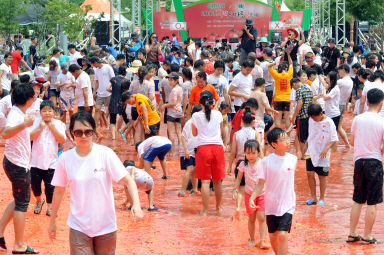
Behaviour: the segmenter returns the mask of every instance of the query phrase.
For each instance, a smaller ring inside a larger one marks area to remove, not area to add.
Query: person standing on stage
[[[256,50],[256,40],[258,33],[257,29],[253,27],[254,22],[253,22],[251,18],[247,18],[245,24],[243,28],[239,33],[239,38],[241,39],[240,52],[240,65],[245,61],[248,59],[248,54],[251,52],[255,52]]]

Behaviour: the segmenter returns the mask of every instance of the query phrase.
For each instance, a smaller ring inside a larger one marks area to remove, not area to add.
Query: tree
[[[384,9],[384,0],[347,0],[346,2],[346,6],[347,10],[350,14],[354,16],[355,19],[362,21],[367,21],[372,22],[374,23],[382,20]]]
[[[26,0],[0,0],[0,35],[1,35],[6,38],[9,38],[12,33],[15,33],[19,26],[19,24],[15,21],[15,17],[20,14],[26,11],[28,3]]]

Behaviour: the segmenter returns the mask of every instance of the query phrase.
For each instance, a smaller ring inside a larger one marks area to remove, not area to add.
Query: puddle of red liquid
[[[169,172],[171,176],[170,180],[157,179],[155,183],[155,203],[161,210],[157,212],[146,212],[144,218],[134,222],[129,210],[119,208],[125,198],[122,187],[116,185],[114,189],[118,227],[117,254],[251,254],[273,254],[272,250],[263,250],[245,247],[248,241],[247,218],[244,205],[241,220],[233,221],[232,216],[235,210],[235,203],[232,199],[232,185],[234,181],[234,176],[228,176],[224,181],[224,210],[222,216],[216,216],[214,194],[211,195],[210,210],[208,217],[199,216],[198,212],[201,208],[201,196],[196,196],[181,198],[176,196],[180,188],[182,172],[177,158],[171,158],[168,162]],[[345,240],[349,232],[349,217],[353,187],[352,183],[353,171],[352,151],[343,152],[344,146],[339,144],[337,153],[333,153],[326,195],[327,206],[307,206],[303,204],[309,197],[309,190],[306,176],[305,161],[300,161],[297,170],[295,183],[297,198],[297,207],[294,217],[292,229],[289,239],[289,254],[350,254],[354,255],[363,254],[384,254],[384,245],[369,246],[356,244],[352,245],[346,244]],[[69,254],[68,229],[65,222],[69,211],[69,194],[67,194],[61,206],[57,223],[57,238],[53,243],[49,239],[47,233],[49,217],[45,216],[45,206],[41,215],[33,215],[34,198],[32,198],[28,213],[25,234],[25,239],[28,245],[40,250],[41,254]],[[115,141],[103,139],[102,143],[113,148],[122,160],[135,158],[134,148],[123,143],[120,137]],[[0,173],[0,213],[12,199],[11,185],[1,168]],[[379,240],[384,240],[384,209],[382,205],[378,205],[376,222],[372,234]],[[0,254],[10,254],[13,246],[14,233],[12,222],[5,231],[5,237],[9,250]],[[155,178],[159,178],[163,175],[160,166],[155,160],[156,169],[152,172]],[[351,113],[347,113],[344,126],[348,133],[352,117]],[[358,227],[358,232],[362,235],[364,226],[364,209]],[[142,206],[147,206],[147,197],[145,193],[140,192]],[[2,155],[5,147],[0,147],[0,152]],[[255,238],[258,240],[258,231]]]

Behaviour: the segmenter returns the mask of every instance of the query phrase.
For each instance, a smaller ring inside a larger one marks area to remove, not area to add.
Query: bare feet
[[[223,211],[223,210],[222,206],[218,206],[217,208],[216,206],[216,212],[219,217],[222,213]]]
[[[255,244],[255,240],[249,240],[249,244],[248,242],[247,247],[254,247],[256,243]]]
[[[200,215],[205,216],[207,216],[207,210],[201,210],[200,213]]]
[[[234,215],[232,216],[232,220],[236,220],[239,221],[240,219],[240,210],[236,210]]]
[[[270,247],[270,245],[265,241],[267,240],[261,240],[259,244],[259,248],[262,249],[269,249]]]

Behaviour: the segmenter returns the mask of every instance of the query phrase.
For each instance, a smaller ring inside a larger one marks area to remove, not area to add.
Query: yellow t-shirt
[[[141,119],[143,124],[144,124],[144,122],[142,108],[144,106],[146,107],[148,114],[148,126],[150,126],[156,124],[160,122],[160,117],[155,108],[153,104],[149,98],[142,94],[138,93],[136,96],[136,104],[137,112]]]
[[[279,73],[271,67],[269,69],[271,76],[274,78],[275,82],[275,94],[274,101],[278,102],[281,101],[290,102],[291,85],[290,84],[291,80],[293,77],[293,68],[294,67],[290,66],[287,73]]]

